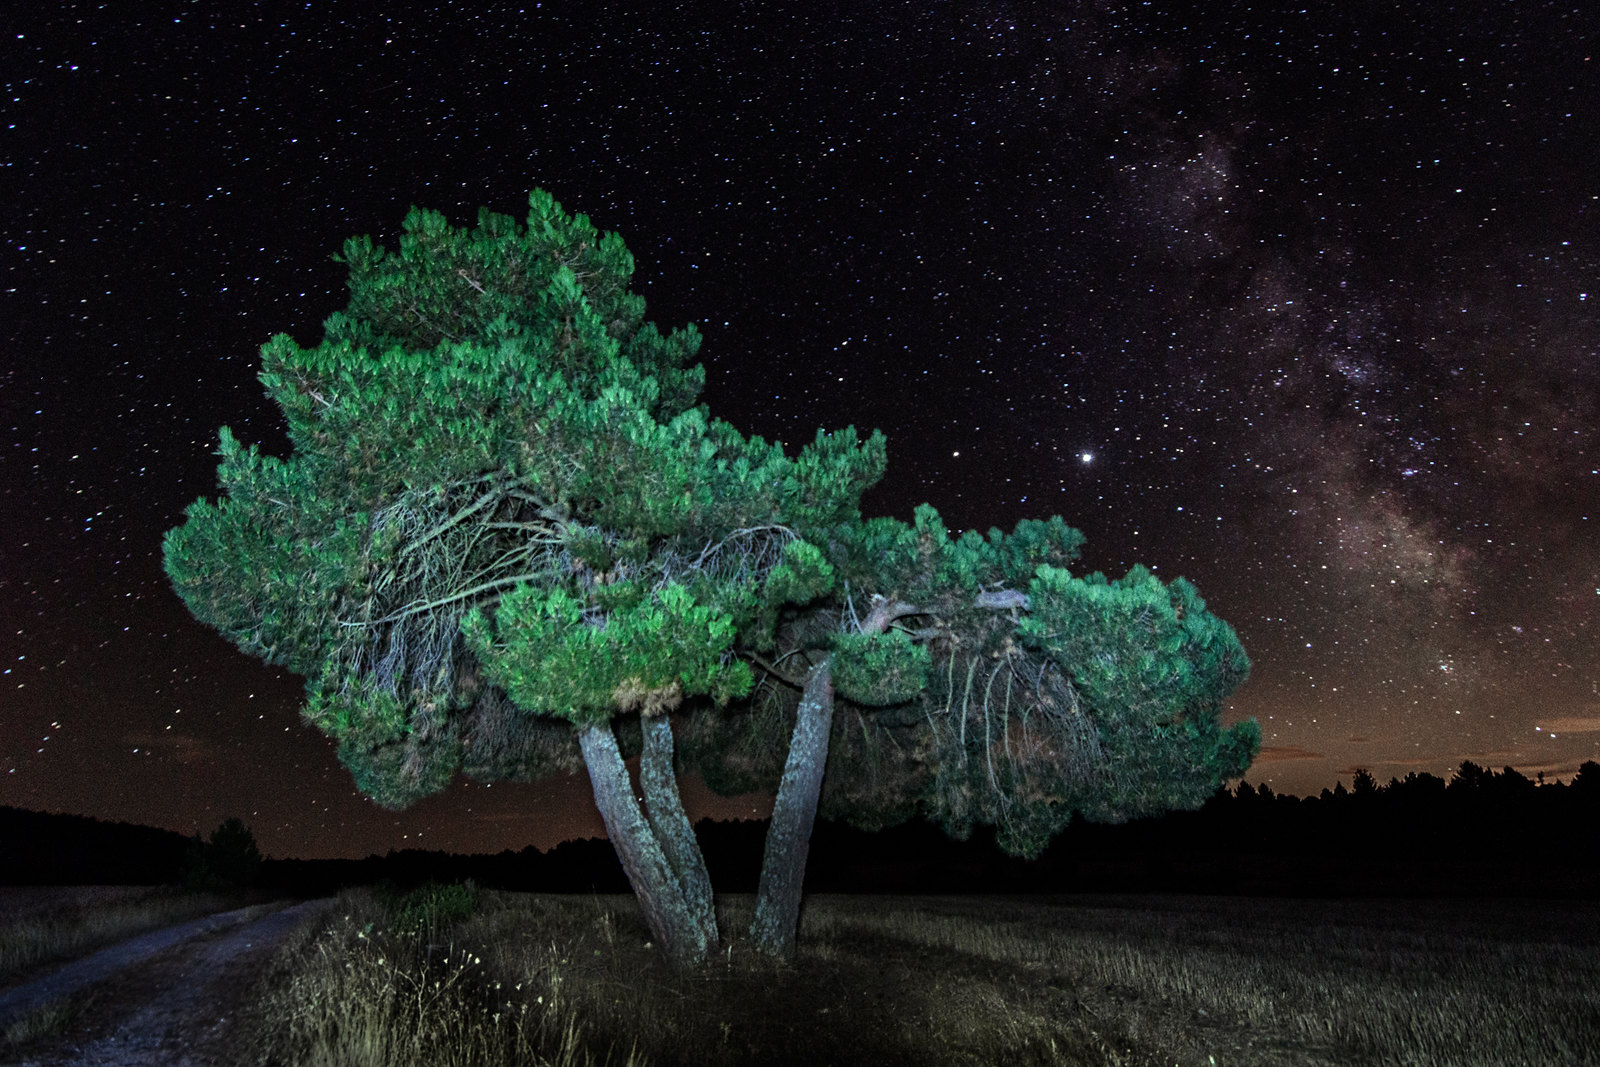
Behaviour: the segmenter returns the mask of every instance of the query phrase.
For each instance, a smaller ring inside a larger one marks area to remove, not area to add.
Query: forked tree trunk
[[[679,885],[692,919],[699,925],[709,950],[715,948],[719,940],[710,879],[693,827],[683,809],[674,766],[674,738],[668,716],[662,713],[642,717],[643,747],[640,769],[640,782],[644,796],[646,814]]]
[[[674,871],[634,795],[632,783],[609,723],[579,728],[580,746],[593,788],[595,800],[612,843],[638,899],[651,932],[675,968],[688,969],[704,961],[709,948],[702,924],[698,921]]]
[[[833,713],[832,657],[824,657],[812,670],[805,681],[787,759],[767,836],[755,915],[750,932],[756,949],[784,960],[793,956],[806,862],[827,758]]]

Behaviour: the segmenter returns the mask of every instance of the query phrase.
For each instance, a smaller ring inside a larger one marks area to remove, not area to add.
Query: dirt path
[[[6,1056],[0,1063],[20,1067],[217,1067],[235,1062],[226,1047],[235,1013],[272,949],[294,928],[331,904],[321,899],[274,910],[270,906],[250,908],[175,926],[108,949],[0,997],[0,1026],[48,1002],[89,989],[90,1005],[57,1037],[27,1049],[24,1057]]]

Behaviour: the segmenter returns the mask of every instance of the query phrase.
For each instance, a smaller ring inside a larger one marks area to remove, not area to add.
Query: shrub
[[[477,913],[479,905],[478,889],[470,882],[443,885],[429,884],[402,894],[391,890],[380,895],[388,910],[390,927],[397,933],[408,935],[426,932],[431,935],[443,927],[466,919]]]

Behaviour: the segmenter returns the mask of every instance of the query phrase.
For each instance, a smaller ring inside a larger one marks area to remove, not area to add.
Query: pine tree
[[[475,777],[529,779],[586,766],[602,816],[655,935],[675,962],[692,965],[717,942],[708,877],[678,796],[668,714],[687,698],[728,702],[751,687],[750,667],[732,652],[741,635],[759,644],[783,605],[827,593],[832,575],[802,532],[856,520],[859,495],[883,470],[883,439],[822,433],[793,459],[777,444],[746,437],[693,404],[701,382],[692,327],[664,336],[644,319],[644,301],[626,288],[634,265],[620,238],[564,213],[547,193],[532,193],[526,226],[485,210],[470,232],[431,212],[412,210],[395,254],[359,237],[344,246],[351,300],[310,350],[281,335],[264,345],[261,380],[286,417],[292,454],[273,458],[221,431],[220,500],[198,500],[165,542],[166,571],[191,611],[246,651],[308,678],[304,718],[339,741],[339,754],[363,793],[393,808],[444,788],[461,768]],[[636,713],[642,721],[644,811],[636,803],[611,720]]]
[[[652,932],[676,966],[702,961],[718,940],[707,870],[677,792],[677,764],[694,765],[714,787],[777,790],[752,936],[774,956],[792,953],[809,837],[818,809],[874,827],[922,814],[958,836],[989,823],[1009,851],[1032,856],[1075,816],[1111,821],[1204,802],[1221,780],[1243,773],[1259,742],[1253,722],[1223,730],[1219,710],[1249,669],[1235,636],[1181,579],[1167,586],[1141,567],[1116,581],[1070,574],[1083,538],[1058,518],[951,538],[933,508],[918,508],[913,523],[860,517],[860,494],[883,473],[884,439],[824,431],[796,456],[717,420],[695,402],[702,382],[693,327],[661,335],[628,285],[634,264],[623,243],[535,190],[526,224],[484,210],[471,231],[414,208],[394,253],[360,237],[345,244],[351,300],[310,350],[281,335],[264,345],[261,380],[287,420],[291,454],[274,458],[221,430],[220,499],[197,501],[165,542],[166,572],[191,611],[247,652],[308,678],[304,718],[334,738],[360,790],[395,809],[443,788],[461,771],[478,778],[528,780],[582,768]],[[638,723],[640,808],[619,745],[617,722]]]
[[[252,832],[240,818],[230,817],[217,827],[206,841],[197,833],[191,842],[185,858],[184,881],[194,888],[244,888],[252,884],[258,875],[263,861]]]
[[[752,932],[757,947],[780,957],[792,955],[807,837],[817,809],[871,830],[920,814],[962,839],[978,824],[995,826],[1000,847],[1015,855],[1033,857],[1075,817],[1110,822],[1204,804],[1222,781],[1242,774],[1260,744],[1255,722],[1220,726],[1223,703],[1248,674],[1249,663],[1231,627],[1208,611],[1193,586],[1181,579],[1166,585],[1141,566],[1117,581],[1069,574],[1084,539],[1060,519],[1020,522],[1013,532],[950,536],[934,508],[922,506],[911,525],[885,518],[839,525],[820,541],[845,595],[810,605],[784,630],[785,660],[812,664],[787,680],[800,694],[780,777],[776,773],[776,745],[751,745],[749,722],[708,711],[689,730],[690,757],[715,787],[732,790],[779,787]],[[765,762],[751,761],[751,748],[768,752]],[[834,717],[835,695],[847,714]]]

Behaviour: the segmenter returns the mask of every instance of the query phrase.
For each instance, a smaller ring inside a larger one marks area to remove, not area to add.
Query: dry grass
[[[95,1000],[93,992],[53,1000],[9,1022],[0,1033],[3,1038],[0,1049],[12,1053],[34,1043],[59,1036],[93,1008]]]
[[[461,937],[453,943],[434,940],[449,933],[436,925],[418,925],[413,914],[384,907],[371,893],[345,893],[327,917],[296,932],[279,950],[248,1011],[254,1038],[239,1061],[317,1067],[388,1067],[398,1064],[462,1067],[484,1064],[526,1064],[541,1067],[590,1067],[601,1063],[637,1067],[632,1055],[617,1055],[585,1034],[576,1015],[564,1004],[560,983],[515,982],[499,979]]]
[[[0,985],[12,984],[52,966],[146,932],[236,906],[230,898],[214,893],[187,892],[165,887],[33,887],[0,890]]]
[[[1600,1062],[1600,906],[1565,902],[1290,901],[1229,898],[1144,897],[1031,901],[1024,898],[919,900],[836,898],[811,914],[812,936],[835,943],[879,938],[1011,974],[1022,994],[1011,999],[1013,1010],[1044,1030],[1068,1006],[1105,1025],[1093,1029],[1124,1062],[1153,1063],[1568,1064]]]
[[[656,1064],[1348,1064],[1600,1064],[1600,905],[1580,902],[1343,902],[1178,897],[1086,898],[818,896],[806,904],[798,960],[780,968],[753,954],[741,936],[753,901],[733,895],[718,905],[724,931],[736,933],[712,964],[688,978],[670,974],[649,939],[632,898],[485,893],[478,913],[427,935],[401,936],[371,896],[351,895],[326,925],[303,932],[262,987],[260,1062],[326,1065],[396,1063],[461,1064],[648,1062]]]

